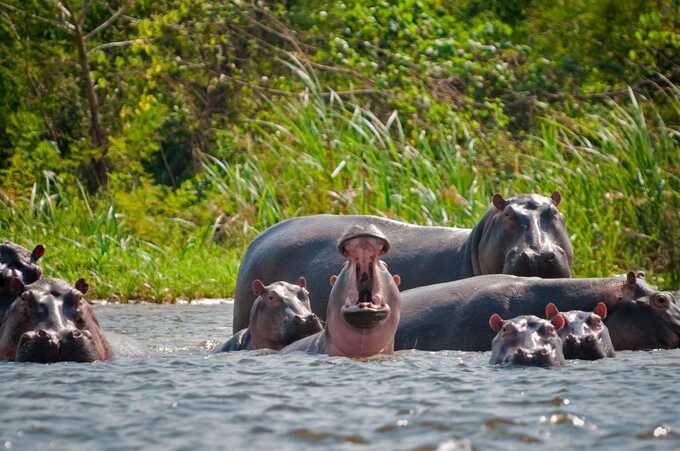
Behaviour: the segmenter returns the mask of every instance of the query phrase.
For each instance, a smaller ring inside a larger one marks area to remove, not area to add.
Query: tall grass
[[[257,121],[253,151],[236,161],[205,160],[202,195],[196,197],[194,209],[216,211],[212,217],[177,218],[157,215],[150,218],[159,233],[148,239],[136,231],[139,210],[129,211],[110,192],[92,198],[82,189],[65,189],[56,177],[48,173],[26,198],[11,201],[0,196],[0,236],[28,245],[46,242],[45,272],[72,280],[85,275],[93,282],[94,296],[118,299],[140,298],[166,301],[181,297],[226,296],[233,292],[239,259],[250,239],[267,227],[287,217],[325,212],[381,215],[419,223],[472,227],[488,207],[491,195],[498,191],[507,196],[517,193],[561,191],[563,198],[561,206],[575,248],[575,275],[602,276],[634,269],[646,270],[653,282],[663,287],[677,287],[680,280],[678,243],[680,239],[680,134],[661,120],[653,103],[631,93],[625,103],[612,103],[590,115],[576,120],[556,114],[546,118],[537,136],[518,142],[473,133],[463,124],[430,124],[427,128],[409,127],[409,134],[396,113],[382,119],[368,110],[334,95],[324,96],[311,71],[293,60],[291,67],[308,85],[301,97],[272,106],[274,121]],[[673,87],[663,106],[680,117],[680,92]],[[220,211],[219,233],[228,237],[221,245],[212,223]],[[177,222],[187,225],[177,232]]]

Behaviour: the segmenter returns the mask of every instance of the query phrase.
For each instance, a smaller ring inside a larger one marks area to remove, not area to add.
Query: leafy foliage
[[[0,236],[26,243],[44,241],[52,248],[47,269],[65,277],[88,271],[96,279],[96,296],[168,300],[178,296],[227,295],[232,291],[239,256],[258,231],[288,216],[322,212],[378,214],[423,223],[471,226],[486,208],[492,192],[563,192],[566,214],[576,247],[576,270],[579,275],[604,275],[632,268],[646,269],[659,285],[670,286],[680,281],[678,243],[680,84],[680,14],[675,1],[444,1],[440,0],[223,2],[176,0],[76,0],[47,2],[4,0],[0,4],[0,214]],[[94,131],[99,122],[103,142]]]

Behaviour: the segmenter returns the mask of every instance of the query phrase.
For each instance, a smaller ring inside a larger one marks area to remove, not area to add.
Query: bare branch
[[[99,32],[107,28],[117,20],[133,2],[133,0],[129,0],[122,6],[112,15],[105,21],[94,29],[85,35],[84,37],[85,41]]]
[[[57,8],[61,13],[61,17],[63,22],[67,23],[69,22],[65,19],[68,17],[72,17],[72,15],[70,11],[62,2],[58,0],[54,0],[54,3]]]
[[[55,21],[55,20],[39,16],[0,1],[0,7],[2,7],[25,15],[36,20],[40,21],[65,30],[70,32],[74,30],[73,25],[67,22],[63,21]]]
[[[78,20],[78,27],[81,28],[84,22],[90,7],[90,1],[88,0],[82,0],[80,16]]]
[[[145,38],[137,39],[122,41],[116,41],[102,44],[89,50],[88,49],[88,54],[93,52],[115,47],[121,47],[138,43],[153,42],[153,39]]]

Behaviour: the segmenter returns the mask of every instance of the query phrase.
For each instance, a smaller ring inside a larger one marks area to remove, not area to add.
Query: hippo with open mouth
[[[572,248],[563,217],[558,208],[562,196],[556,192],[549,197],[537,195],[522,195],[505,199],[499,194],[493,195],[491,207],[473,229],[414,225],[374,216],[350,215],[316,215],[288,219],[267,229],[251,242],[240,266],[235,294],[233,325],[233,333],[247,327],[251,307],[255,298],[250,287],[251,280],[260,279],[266,284],[277,280],[293,280],[300,275],[306,278],[310,290],[312,311],[325,321],[330,289],[327,283],[328,274],[332,274],[342,265],[344,257],[336,252],[336,239],[349,227],[355,224],[365,227],[372,225],[378,227],[395,248],[385,259],[392,271],[401,275],[404,282],[403,290],[467,278],[478,275],[499,273],[550,278],[569,278],[573,255]]]
[[[607,306],[602,302],[598,302],[592,311],[573,310],[561,313],[554,303],[547,304],[545,311],[546,317],[550,319],[562,314],[566,321],[565,326],[558,331],[563,343],[563,352],[566,359],[595,360],[615,356],[614,346],[610,337],[609,330],[603,321],[607,316]]]
[[[251,311],[249,327],[240,331],[215,351],[223,352],[260,349],[265,348],[278,350],[298,340],[322,330],[323,326],[318,317],[312,313],[309,303],[309,293],[306,289],[306,282],[304,278],[300,277],[297,285],[281,281],[276,282],[266,286],[257,278],[252,284],[252,288],[257,297]]]
[[[562,314],[558,314],[549,321],[533,315],[525,315],[506,320],[502,319],[498,314],[493,314],[489,319],[489,325],[496,334],[492,342],[490,364],[509,364],[527,366],[535,366],[550,367],[563,364],[565,360],[562,342],[557,332],[565,326],[565,319]]]
[[[357,358],[367,357],[379,354],[389,354],[394,352],[394,337],[400,316],[399,276],[390,273],[385,263],[380,259],[390,248],[389,242],[383,233],[373,225],[358,224],[352,227],[339,239],[337,247],[346,260],[339,275],[331,277],[332,288],[328,305],[326,328],[320,332],[296,342],[283,349],[284,352],[299,351]]]
[[[53,363],[63,361],[90,362],[98,360],[107,360],[111,358],[111,349],[89,304],[83,298],[89,287],[83,279],[79,279],[74,287],[61,280],[48,278],[39,280],[27,286],[25,290],[11,305],[5,314],[0,330],[0,359],[21,362]]]
[[[38,260],[43,256],[45,249],[43,245],[39,244],[31,252],[21,246],[5,240],[5,242],[0,243],[0,322],[3,315],[17,296],[23,292],[25,286],[34,282],[42,277],[42,270],[37,264]]]

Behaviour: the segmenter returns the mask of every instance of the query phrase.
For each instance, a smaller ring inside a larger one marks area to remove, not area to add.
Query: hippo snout
[[[311,314],[304,316],[299,316],[299,315],[294,318],[294,322],[297,328],[305,332],[311,333],[315,333],[319,331],[324,327],[322,323],[316,314]]]
[[[16,361],[21,362],[25,362],[48,363],[57,361],[59,356],[60,346],[59,338],[55,332],[42,329],[38,329],[34,331],[25,332],[21,337],[17,348]]]
[[[556,246],[552,246],[539,249],[531,247],[515,247],[510,250],[506,257],[506,262],[503,272],[507,274],[513,274],[521,276],[536,276],[548,278],[569,277],[570,273],[569,265],[564,250]]]

